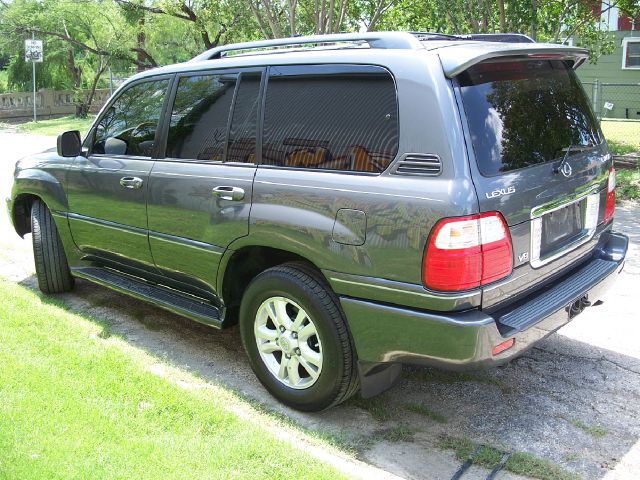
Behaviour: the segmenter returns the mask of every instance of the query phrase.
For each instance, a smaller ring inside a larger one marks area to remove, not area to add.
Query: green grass
[[[620,169],[616,169],[616,199],[640,200],[640,167],[634,170]]]
[[[358,395],[351,398],[347,403],[348,404],[365,410],[370,413],[373,418],[380,421],[386,421],[392,419],[392,412],[388,405],[380,395],[369,399],[364,399]]]
[[[525,452],[514,452],[510,456],[503,468],[513,473],[543,480],[577,480],[578,476],[547,460],[539,458]],[[437,444],[439,448],[453,451],[458,461],[465,461],[472,453],[478,445],[469,439],[447,436],[442,436]],[[492,446],[481,445],[474,457],[473,463],[491,469],[499,463],[505,453]]]
[[[569,420],[569,422],[576,427],[584,431],[589,434],[595,438],[601,438],[605,436],[609,433],[604,427],[597,425],[589,425],[577,419]]]
[[[389,442],[412,442],[416,430],[409,426],[405,424],[399,424],[394,427],[376,432],[376,438],[381,440],[385,440]]]
[[[426,405],[419,403],[407,403],[405,406],[406,409],[410,411],[431,419],[438,423],[444,424],[448,422],[448,419],[444,416],[430,409]]]
[[[189,373],[165,364],[113,335],[102,335],[103,327],[95,320],[66,311],[61,303],[43,298],[24,288],[0,280],[0,452],[0,478],[131,478],[142,479],[173,478],[335,478],[341,476],[329,466],[321,463],[284,441],[277,439],[260,425],[266,418],[226,390],[205,384]],[[250,419],[242,419],[229,410],[229,406],[249,412]],[[150,367],[160,364],[164,375],[151,374]]]
[[[17,131],[23,133],[29,133],[43,135],[56,136],[66,131],[75,130],[79,130],[83,136],[88,130],[95,116],[90,116],[84,119],[73,116],[67,116],[49,120],[42,120],[35,123],[33,121],[17,125]]]
[[[628,121],[620,121],[602,120],[601,127],[608,144],[613,154],[620,155],[636,152],[640,152],[640,122]]]

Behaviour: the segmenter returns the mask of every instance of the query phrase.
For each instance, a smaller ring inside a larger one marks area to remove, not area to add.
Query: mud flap
[[[402,370],[402,364],[396,363],[380,363],[358,362],[358,369],[359,373],[361,390],[360,391],[362,398],[370,398],[377,395],[390,388],[395,384],[399,377]]]

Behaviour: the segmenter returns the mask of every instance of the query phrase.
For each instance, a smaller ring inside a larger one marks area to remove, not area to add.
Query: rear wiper
[[[584,145],[570,144],[566,149],[565,153],[560,163],[555,167],[553,171],[555,174],[559,173],[564,165],[568,159],[569,155],[572,150],[580,150],[582,151],[587,150],[593,147],[593,145]]]

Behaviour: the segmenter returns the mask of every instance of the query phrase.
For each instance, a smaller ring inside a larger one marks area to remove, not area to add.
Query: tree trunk
[[[288,0],[289,8],[289,20],[290,34],[291,36],[295,36],[297,32],[296,31],[296,14],[297,0]]]
[[[138,22],[139,28],[137,35],[137,46],[139,50],[137,52],[137,58],[138,62],[137,69],[137,73],[141,72],[145,70],[143,66],[145,59],[143,52],[145,51],[146,35],[144,31],[145,20],[143,15]]]
[[[335,0],[330,0],[329,3],[328,19],[325,25],[325,33],[332,33],[332,28],[334,17],[335,4]]]
[[[500,32],[503,33],[507,33],[506,25],[505,10],[504,0],[497,0],[499,12]]]
[[[73,49],[69,48],[67,51],[67,63],[70,73],[71,71],[73,85],[73,89],[78,89],[81,85],[81,76],[82,70],[80,67],[76,66],[75,61]]]
[[[103,57],[100,57],[98,68],[95,74],[89,91],[87,94],[85,102],[84,101],[83,106],[82,115],[78,114],[76,115],[82,118],[86,118],[88,115],[93,101],[95,96],[95,92],[100,78],[106,69],[108,63],[104,61]]]
[[[538,9],[536,0],[532,0],[531,3],[531,37],[535,42],[537,39],[537,11]]]
[[[273,38],[279,38],[283,37],[282,31],[277,18],[273,14],[272,8],[269,0],[263,0],[263,5],[264,3],[266,17],[273,34]]]

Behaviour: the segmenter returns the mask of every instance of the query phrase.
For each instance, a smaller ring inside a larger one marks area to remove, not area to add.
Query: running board
[[[172,312],[189,318],[195,321],[218,328],[222,327],[224,316],[224,310],[209,303],[205,300],[190,296],[164,286],[148,283],[139,278],[124,274],[110,269],[98,267],[80,267],[71,269],[72,275],[92,282],[145,301]]]

